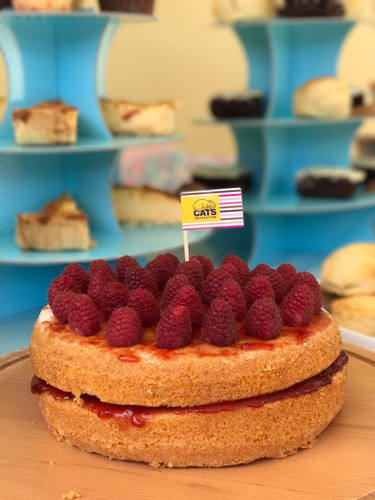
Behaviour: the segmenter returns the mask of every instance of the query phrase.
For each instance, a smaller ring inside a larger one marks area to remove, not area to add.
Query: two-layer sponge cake
[[[343,352],[339,329],[328,313],[322,310],[319,284],[310,273],[297,271],[287,263],[275,270],[262,263],[252,270],[236,256],[230,254],[216,270],[206,257],[196,256],[181,264],[171,253],[157,256],[143,268],[130,256],[121,257],[113,270],[105,261],[93,261],[87,272],[78,264],[69,264],[60,276],[54,279],[49,289],[49,305],[43,309],[35,325],[31,340],[32,390],[36,393],[47,424],[56,437],[89,452],[96,452],[113,458],[146,462],[154,466],[182,467],[193,466],[222,466],[245,463],[266,457],[281,458],[311,446],[343,406],[348,356]]]

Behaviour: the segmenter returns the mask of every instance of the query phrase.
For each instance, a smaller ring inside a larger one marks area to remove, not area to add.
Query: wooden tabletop
[[[0,500],[50,500],[66,498],[78,498],[94,500],[170,500],[231,500],[235,499],[268,500],[328,500],[375,499],[375,353],[368,352],[354,346],[346,346],[350,356],[347,395],[343,410],[321,436],[314,447],[281,460],[260,460],[249,465],[212,469],[193,468],[183,469],[153,469],[145,464],[122,462],[83,452],[64,443],[57,442],[47,428],[38,408],[37,397],[30,393],[30,374],[28,351],[24,350],[0,358]]]

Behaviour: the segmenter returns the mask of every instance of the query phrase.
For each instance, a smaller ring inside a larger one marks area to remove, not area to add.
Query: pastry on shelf
[[[78,208],[77,204],[69,194],[63,193],[60,197],[49,203],[40,211],[35,213],[22,213],[17,215],[16,236],[16,241],[22,250],[58,251],[69,250],[86,250],[91,248],[95,245],[90,236],[88,217],[83,211]]]
[[[317,166],[299,170],[296,175],[296,188],[299,194],[304,197],[327,198],[337,198],[346,199],[352,197],[359,186],[363,184],[365,180],[365,174],[357,170],[345,168],[335,167]]]
[[[7,104],[7,98],[5,97],[0,97],[0,124],[4,118],[6,110]]]
[[[49,305],[43,308],[34,327],[30,343],[30,355],[33,378],[32,387],[49,428],[57,438],[83,450],[118,459],[145,462],[155,467],[218,467],[252,462],[261,458],[282,458],[314,445],[318,437],[336,416],[344,402],[348,356],[343,351],[339,328],[330,315],[321,308],[320,285],[310,273],[299,273],[289,264],[274,270],[263,264],[251,272],[246,263],[234,255],[227,255],[218,269],[207,257],[201,255],[182,263],[172,254],[160,254],[143,267],[128,255],[117,260],[114,269],[102,261],[93,261],[90,274],[76,266],[53,280],[48,291]],[[86,285],[78,290],[78,282]]]
[[[78,108],[67,105],[59,99],[54,101],[45,101],[29,108],[18,109],[14,109],[12,113],[12,121],[16,143],[22,145],[45,145],[68,144],[74,144],[77,140]]]
[[[343,16],[344,12],[344,7],[341,0],[275,0],[279,15],[287,17],[314,17],[337,16]]]
[[[352,99],[349,87],[343,80],[337,77],[322,77],[309,80],[295,90],[294,94],[293,105],[294,114],[299,117],[309,117],[319,119],[341,119],[348,118],[352,112]]]
[[[99,0],[100,11],[120,12],[131,13],[145,14],[152,15],[154,10],[154,0]]]
[[[193,179],[197,182],[201,183],[206,189],[220,189],[225,188],[240,187],[244,193],[252,188],[253,181],[251,169],[246,167],[242,167],[237,165],[227,165],[229,166],[221,165],[202,165],[195,168],[192,173]]]
[[[17,11],[48,12],[58,12],[71,11],[75,9],[74,2],[76,0],[11,0],[13,9]]]
[[[220,22],[231,22],[262,19],[268,19],[274,17],[276,13],[276,10],[272,0],[213,0],[213,14]]]
[[[172,134],[175,130],[175,117],[178,104],[174,101],[164,101],[148,104],[133,103],[128,101],[114,100],[101,100],[101,107],[104,119],[111,133],[116,134],[126,134],[142,136],[166,136]]]
[[[346,297],[334,299],[331,304],[331,312],[336,321],[343,327],[371,336],[375,337],[375,295],[360,295],[356,296]]]
[[[263,117],[265,109],[265,105],[262,92],[255,90],[248,90],[248,91],[232,94],[223,94],[215,96],[210,100],[210,109],[214,117],[219,119],[236,118],[256,118]]]

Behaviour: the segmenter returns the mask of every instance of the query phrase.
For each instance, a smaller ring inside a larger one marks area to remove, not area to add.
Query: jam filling
[[[237,410],[241,408],[259,408],[269,403],[271,403],[289,398],[293,398],[316,391],[323,387],[332,383],[333,376],[342,369],[348,361],[348,356],[343,350],[336,360],[326,369],[320,373],[304,381],[298,383],[291,387],[273,393],[251,397],[235,401],[227,401],[197,406],[185,407],[162,407],[154,408],[141,406],[127,405],[119,405],[101,402],[99,399],[93,396],[85,395],[81,396],[83,408],[94,412],[100,419],[112,418],[116,418],[128,421],[131,425],[141,428],[153,414],[167,412],[175,414],[204,413],[206,414]],[[74,400],[74,395],[70,393],[59,390],[38,377],[34,376],[31,383],[31,391],[35,394],[41,394],[46,392],[53,396],[56,400]]]

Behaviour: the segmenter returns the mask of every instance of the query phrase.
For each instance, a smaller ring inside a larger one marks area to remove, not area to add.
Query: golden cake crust
[[[277,339],[264,341],[241,334],[238,342],[233,346],[222,348],[195,339],[186,347],[174,350],[159,349],[155,346],[153,329],[146,329],[143,342],[128,348],[115,348],[108,345],[103,332],[91,337],[82,337],[71,331],[68,326],[59,324],[48,305],[42,311],[35,325],[31,338],[31,361],[33,373],[53,386],[78,396],[85,394],[96,395],[102,402],[148,406],[190,406],[222,401],[235,400],[284,389],[321,372],[329,366],[339,355],[342,345],[339,329],[327,312],[314,316],[310,323],[301,327],[283,327],[281,334]]]

